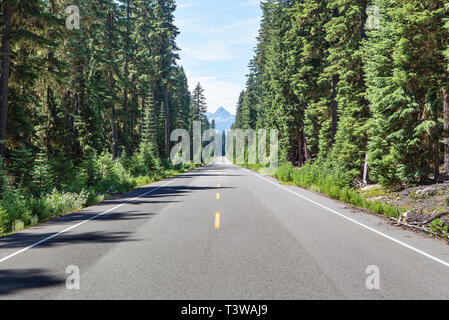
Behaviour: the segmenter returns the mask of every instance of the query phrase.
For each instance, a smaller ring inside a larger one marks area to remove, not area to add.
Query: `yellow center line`
[[[217,188],[220,188],[222,186],[219,184],[217,184]]]
[[[216,199],[219,200],[220,200],[220,195],[218,192],[216,195]]]
[[[220,212],[217,212],[215,216],[215,229],[219,229],[220,227]]]

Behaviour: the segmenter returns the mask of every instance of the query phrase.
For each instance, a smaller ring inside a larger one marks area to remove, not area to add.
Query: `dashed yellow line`
[[[216,195],[216,199],[219,200],[220,200],[220,195],[218,192]]]
[[[220,188],[222,186],[219,184],[217,184],[217,188]]]
[[[217,212],[215,216],[215,229],[219,229],[220,227],[220,212]]]

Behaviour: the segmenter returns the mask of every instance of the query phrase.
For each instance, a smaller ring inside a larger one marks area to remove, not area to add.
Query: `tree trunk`
[[[1,55],[1,65],[0,88],[0,156],[4,158],[6,154],[7,121],[8,105],[9,92],[8,91],[10,68],[10,45],[11,23],[11,18],[13,9],[11,5],[7,3],[3,3],[3,19],[4,17],[3,26],[2,42]]]
[[[365,159],[363,175],[363,182],[366,186],[368,184],[369,174],[369,169],[368,158],[368,154],[367,152]]]
[[[303,141],[304,149],[305,163],[309,162],[311,158],[310,151],[309,153],[307,142],[306,136],[307,135],[303,134]]]
[[[437,183],[439,178],[440,172],[439,168],[440,164],[440,153],[439,134],[438,125],[439,121],[438,116],[438,112],[434,112],[434,120],[436,124],[434,130],[434,140],[433,144],[434,162],[434,178],[436,183]]]
[[[443,104],[444,126],[444,163],[445,173],[449,175],[449,98],[448,89],[445,88],[441,91],[443,91]]]
[[[337,86],[339,81],[339,77],[335,74],[332,79],[332,89],[331,102],[332,122],[331,135],[332,133],[332,143],[335,143],[335,137],[337,132],[338,126],[339,117],[338,116],[338,102],[336,101],[337,95]]]
[[[72,148],[72,152],[77,156],[80,156],[82,152],[79,129],[77,127],[75,118],[79,116],[83,116],[86,120],[86,112],[85,95],[86,89],[84,67],[84,61],[80,58],[76,63],[77,76],[76,77],[75,98],[74,109],[72,109],[73,114],[72,119],[72,123],[74,136]]]
[[[298,163],[299,167],[302,167],[304,164],[304,145],[303,147],[304,135],[303,130],[301,129],[298,135]]]
[[[168,91],[167,84],[164,84],[163,89],[164,87],[164,106],[165,126],[165,156],[168,157],[169,157],[170,153],[169,148],[169,114]]]
[[[132,139],[131,140],[131,149],[133,153],[136,148],[137,148],[139,139],[137,132],[136,133],[137,119],[138,115],[136,113],[136,107],[138,111],[138,103],[139,105],[138,96],[135,88],[131,88],[131,99],[132,111],[130,116],[131,118],[131,129],[130,131]],[[136,81],[136,76],[134,73],[131,77],[131,83],[135,83]]]
[[[110,102],[110,118],[112,134],[112,145],[113,143],[112,149],[113,157],[115,160],[118,156],[118,132],[115,107],[113,96],[114,86],[113,80],[112,59],[112,43],[113,39],[112,30],[112,16],[111,12],[108,12],[107,19],[108,39],[109,43],[108,62],[109,63],[108,70],[108,87],[111,101]]]
[[[130,135],[132,131],[129,127],[130,121],[128,112],[128,94],[129,60],[129,53],[128,55],[129,50],[130,32],[129,28],[130,18],[130,1],[128,0],[126,2],[126,29],[125,52],[125,57],[124,76],[125,82],[124,86],[123,99],[123,110],[125,115],[124,124],[124,134],[128,136],[128,141],[130,141]],[[129,148],[132,149],[131,143],[129,143]]]

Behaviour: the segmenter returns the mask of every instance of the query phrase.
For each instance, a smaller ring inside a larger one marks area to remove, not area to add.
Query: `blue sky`
[[[201,83],[205,91],[209,112],[214,112],[221,106],[234,114],[239,92],[244,89],[246,80],[245,76],[248,72],[248,64],[253,55],[260,22],[261,12],[259,5],[260,0],[177,0],[176,19],[175,23],[181,32],[177,39],[177,43],[181,50],[179,64],[183,66],[189,79],[189,87],[192,91],[197,82]]]

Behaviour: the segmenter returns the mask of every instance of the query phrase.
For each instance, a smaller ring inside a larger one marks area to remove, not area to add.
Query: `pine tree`
[[[362,44],[366,36],[365,26],[367,19],[367,12],[368,0],[329,0],[328,7],[332,12],[332,17],[325,27],[327,32],[326,39],[330,43],[329,51],[327,73],[329,79],[333,79],[332,91],[333,89],[332,102],[338,106],[338,128],[335,134],[335,144],[333,150],[333,158],[337,160],[339,164],[345,168],[353,178],[361,177],[367,149],[368,138],[367,133],[367,124],[370,117],[369,104],[365,97],[366,88],[364,80]]]
[[[153,7],[154,13],[155,32],[151,33],[154,35],[154,41],[157,45],[157,53],[160,59],[156,60],[161,62],[156,65],[156,70],[159,80],[158,88],[161,88],[163,93],[162,100],[164,112],[164,128],[165,132],[164,143],[164,155],[167,159],[169,155],[169,134],[170,130],[169,123],[170,114],[169,97],[169,89],[171,86],[171,81],[172,75],[175,70],[176,60],[180,58],[176,52],[179,50],[175,42],[176,36],[180,33],[174,23],[174,13],[176,6],[174,0],[156,0]]]
[[[174,75],[174,84],[172,88],[172,93],[170,96],[170,104],[172,107],[171,128],[182,128],[188,130],[190,127],[190,117],[191,95],[188,88],[188,82],[187,77],[183,68],[179,67]]]
[[[236,108],[236,119],[234,125],[233,123],[233,128],[242,128],[242,111],[243,111],[242,109],[245,96],[245,92],[243,89],[240,94],[238,100]]]
[[[306,103],[304,118],[304,129],[301,133],[302,145],[304,149],[304,160],[309,160],[307,155],[309,151],[315,156],[326,157],[332,148],[336,127],[336,110],[333,105],[331,97],[332,93],[332,79],[326,76],[325,69],[328,65],[328,56],[329,44],[326,38],[326,24],[330,21],[331,11],[324,1],[310,0],[298,3],[289,11],[293,20],[292,27],[289,31],[289,38],[293,45],[299,49],[292,51],[290,60],[297,72],[293,75],[291,82],[296,94]]]
[[[7,1],[2,1],[2,15],[3,19],[2,24],[3,29],[2,34],[1,61],[0,91],[0,157],[5,158],[6,154],[7,126],[8,103],[9,95],[9,76],[10,68],[11,40],[10,38],[12,30],[12,24],[11,19],[13,12],[16,8],[13,4]]]
[[[192,103],[191,110],[192,116],[192,120],[202,120],[204,115],[207,111],[207,108],[206,99],[204,95],[204,90],[201,85],[202,84],[198,83],[195,88],[192,94],[192,100],[191,98]]]
[[[384,17],[379,31],[374,32],[367,47],[367,74],[368,92],[373,114],[370,137],[370,164],[375,178],[386,184],[426,182],[431,172],[438,179],[440,159],[439,154],[440,120],[442,101],[440,97],[442,84],[446,83],[445,63],[442,55],[443,49],[447,44],[447,31],[444,27],[445,10],[441,1],[430,1],[423,5],[413,1],[400,2],[383,0],[378,2]]]

